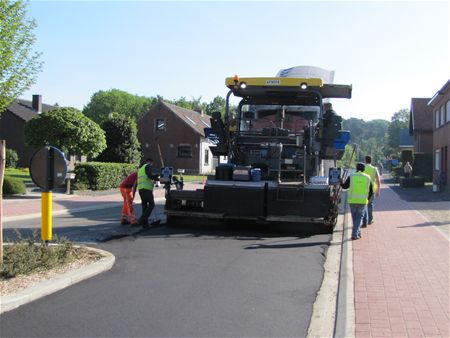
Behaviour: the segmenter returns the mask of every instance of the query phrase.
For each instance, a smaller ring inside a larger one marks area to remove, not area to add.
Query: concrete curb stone
[[[342,250],[343,234],[345,226],[344,223],[344,215],[339,214],[338,218],[326,256],[326,260],[324,264],[324,274],[321,286],[317,294],[316,300],[313,305],[313,310],[307,334],[307,338],[329,337],[333,337],[336,315],[336,309],[340,271],[340,262]]]

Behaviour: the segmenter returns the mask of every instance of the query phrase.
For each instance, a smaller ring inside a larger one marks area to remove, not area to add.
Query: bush
[[[36,271],[46,270],[66,264],[74,259],[73,250],[73,246],[71,242],[64,238],[55,238],[56,245],[49,246],[37,238],[37,233],[35,230],[30,238],[22,238],[19,232],[16,232],[17,237],[12,245],[4,246],[4,260],[0,270],[0,279],[7,279],[12,278],[18,275],[29,274]]]
[[[433,154],[431,153],[415,153],[414,156],[413,170],[413,174],[416,176],[420,176],[424,177],[425,181],[428,182],[432,182],[433,180]]]
[[[3,188],[2,190],[4,195],[21,194],[25,194],[26,192],[26,187],[22,180],[17,178],[6,176],[5,175],[3,184]]]
[[[404,172],[403,167],[399,166],[394,168],[393,168],[391,173],[393,178],[394,178],[395,182],[399,182],[400,177],[404,175]]]
[[[75,174],[74,187],[95,190],[104,190],[118,188],[122,180],[133,171],[137,169],[135,165],[131,164],[94,162],[85,162],[76,164],[75,169]]]
[[[16,168],[17,164],[19,160],[19,157],[16,151],[12,149],[8,149],[8,148],[6,149],[5,164],[6,168]]]

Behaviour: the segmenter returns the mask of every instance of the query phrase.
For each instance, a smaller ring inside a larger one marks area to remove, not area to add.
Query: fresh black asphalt
[[[0,336],[5,337],[199,337],[228,337],[232,336],[275,337],[304,337],[307,331],[314,301],[322,280],[324,258],[330,235],[318,235],[307,237],[289,234],[270,233],[236,226],[232,228],[168,228],[163,226],[139,232],[137,235],[110,240],[99,244],[100,248],[112,252],[116,257],[116,264],[110,271],[2,315],[0,321]],[[59,229],[70,229],[70,237],[87,239],[85,232],[89,232],[94,240],[100,238],[94,234],[97,227],[102,233],[108,229],[121,228],[117,223],[118,210],[107,209],[100,211],[54,217]],[[18,222],[23,227],[25,221],[30,228],[40,224],[38,219]],[[6,225],[9,229],[15,226],[13,222]]]

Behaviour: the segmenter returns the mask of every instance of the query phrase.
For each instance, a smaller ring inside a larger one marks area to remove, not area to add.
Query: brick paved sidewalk
[[[122,202],[122,198],[119,191],[113,191],[105,194],[101,192],[95,194],[77,195],[53,194],[53,199],[52,208],[54,212],[66,210],[81,210],[89,208],[90,209],[101,209]],[[3,216],[7,219],[13,217],[19,217],[34,216],[40,214],[41,210],[41,200],[38,194],[32,197],[34,198],[14,199],[5,199],[3,202]],[[163,198],[165,194],[163,187],[155,189],[154,194],[155,198]],[[185,185],[185,189],[194,189],[203,187],[203,185],[189,183]],[[140,203],[139,195],[137,192],[135,203]]]
[[[449,337],[449,241],[420,214],[414,210],[393,191],[384,185],[380,196],[375,202],[374,223],[363,229],[363,238],[353,242],[353,257],[355,316],[355,337]]]

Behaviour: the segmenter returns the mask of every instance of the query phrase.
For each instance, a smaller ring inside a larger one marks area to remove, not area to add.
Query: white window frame
[[[166,123],[166,119],[164,118],[155,118],[155,131],[166,131],[167,129]],[[163,129],[159,129],[158,125],[158,121],[163,121]]]
[[[435,162],[434,160],[435,164],[435,171],[439,171],[440,169],[440,149],[436,149],[435,152]]]
[[[204,161],[203,165],[205,166],[209,166],[210,157],[209,150],[210,149],[204,149]]]
[[[179,144],[177,148],[177,158],[192,158],[192,145],[190,144]],[[186,155],[180,156],[180,147],[187,147],[185,148],[189,147],[190,151],[190,154],[185,156]]]
[[[450,101],[449,99],[446,103],[446,122],[449,123],[450,121]]]

